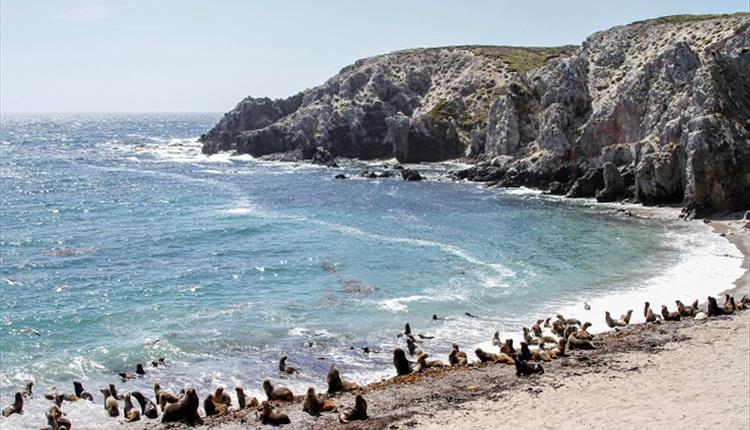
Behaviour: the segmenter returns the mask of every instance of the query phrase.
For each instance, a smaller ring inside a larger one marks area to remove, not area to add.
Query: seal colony
[[[162,423],[204,424],[207,417],[235,417],[251,412],[256,422],[277,426],[292,423],[287,413],[301,405],[301,410],[313,417],[339,412],[338,422],[345,425],[353,421],[369,419],[387,411],[370,411],[364,394],[381,384],[390,382],[402,384],[414,381],[414,376],[447,369],[507,365],[514,367],[516,376],[520,379],[546,373],[542,364],[575,354],[577,350],[597,350],[597,337],[586,331],[591,323],[558,315],[553,317],[538,320],[529,328],[523,327],[523,340],[517,349],[512,339],[501,339],[496,331],[490,342],[497,351],[485,351],[478,347],[475,352],[477,360],[471,361],[455,342],[446,364],[439,360],[427,360],[429,354],[423,351],[426,341],[435,342],[446,341],[423,335],[414,336],[408,323],[398,337],[403,338],[409,352],[399,347],[393,350],[393,363],[395,375],[384,382],[362,387],[342,378],[334,363],[330,368],[326,379],[327,393],[317,394],[311,386],[304,395],[296,395],[286,387],[274,386],[267,378],[261,385],[267,398],[260,401],[254,397],[248,401],[242,387],[236,387],[238,405],[233,405],[230,397],[221,386],[201,399],[195,388],[186,388],[175,394],[162,389],[158,382],[154,383],[154,401],[139,391],[119,393],[115,384],[100,389],[105,414],[122,422],[157,420]],[[678,310],[670,312],[665,304],[659,316],[650,311],[650,304],[646,303],[643,314],[645,326],[676,323],[693,319],[699,321],[743,311],[750,305],[750,296],[746,295],[739,300],[727,294],[723,305],[719,306],[715,298],[709,296],[703,310],[695,300],[689,307],[676,300]],[[96,401],[80,382],[73,381],[74,393],[65,393],[54,387],[42,397],[53,402],[44,417],[39,418],[40,426],[46,421],[46,428],[70,430],[72,423],[64,412],[65,402]],[[41,401],[32,395],[33,382],[28,382],[23,389],[15,393],[13,402],[2,410],[4,417],[23,413],[24,402]],[[633,311],[629,310],[615,322],[608,311],[604,315],[606,322],[614,327],[615,332],[630,324]],[[289,372],[285,365],[286,357],[281,357],[279,371],[293,377],[298,371]],[[344,393],[355,395],[354,402],[341,403]],[[142,365],[136,365],[138,377],[147,377]],[[163,358],[159,362],[167,364]]]

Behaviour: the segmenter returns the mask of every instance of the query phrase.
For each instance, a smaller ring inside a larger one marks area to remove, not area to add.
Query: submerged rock
[[[403,180],[408,181],[421,181],[423,178],[418,171],[411,169],[405,168],[401,170],[401,175]]]

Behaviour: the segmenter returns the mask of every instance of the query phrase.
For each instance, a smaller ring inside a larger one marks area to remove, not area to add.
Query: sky
[[[319,84],[357,59],[406,48],[472,44],[531,46],[555,46],[580,43],[593,32],[642,19],[673,14],[727,13],[750,10],[750,0],[711,0],[529,1],[415,0],[340,1],[160,0],[99,1],[89,0],[0,0],[0,112],[225,112],[246,96],[285,97]]]

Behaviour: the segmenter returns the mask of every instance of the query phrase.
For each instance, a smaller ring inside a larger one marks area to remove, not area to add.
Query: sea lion
[[[279,413],[274,412],[269,402],[264,400],[261,405],[262,405],[262,411],[260,415],[260,419],[263,424],[278,425],[284,424],[288,424],[291,422],[287,414]]]
[[[121,372],[118,373],[118,374],[121,378],[122,382],[126,382],[130,380],[136,379],[139,376],[133,373]]]
[[[162,423],[179,422],[183,421],[190,425],[201,424],[203,422],[198,413],[198,408],[200,404],[200,401],[194,388],[190,388],[186,392],[177,402],[169,404],[164,410],[162,417]]]
[[[393,362],[397,372],[397,375],[404,375],[412,373],[412,367],[411,363],[407,360],[405,352],[400,348],[395,348],[393,354]]]
[[[204,409],[206,416],[223,415],[227,413],[228,409],[226,405],[222,403],[217,403],[213,394],[208,394],[203,403]]]
[[[115,417],[119,416],[119,405],[117,400],[112,394],[111,389],[99,389],[103,395],[104,399],[103,405],[105,409],[110,417]]]
[[[538,373],[543,375],[544,370],[541,364],[533,363],[529,363],[523,360],[518,357],[513,357],[515,360],[516,376],[527,376]]]
[[[482,363],[494,362],[499,361],[500,358],[498,354],[491,353],[485,352],[480,348],[475,349],[475,353],[477,357],[480,361]]]
[[[455,344],[452,344],[453,349],[449,355],[449,364],[452,366],[464,366],[468,364],[468,361],[466,353],[459,350],[459,345]]]
[[[237,395],[238,401],[238,405],[239,409],[252,408],[256,408],[259,406],[259,402],[257,398],[252,397],[249,403],[247,403],[246,396],[243,389],[240,387],[236,387],[235,390]]]
[[[574,349],[590,350],[595,349],[595,347],[591,342],[591,341],[579,339],[576,336],[573,332],[567,339],[566,350],[576,350]]]
[[[649,306],[648,308],[648,302],[646,302],[647,306],[645,310],[645,321],[649,323],[653,323],[656,322],[657,318],[653,311]]]
[[[142,376],[146,374],[146,373],[141,363],[138,363],[136,367],[136,374]]]
[[[328,390],[326,391],[330,394],[332,394],[340,391],[345,392],[352,391],[358,389],[359,385],[342,379],[338,370],[335,366],[335,364],[332,364],[327,375]]]
[[[552,322],[551,328],[552,332],[559,336],[564,336],[565,326],[565,324],[559,320],[556,320]]]
[[[279,361],[278,368],[279,366],[279,370],[283,373],[289,374],[293,374],[298,373],[297,369],[295,367],[289,366],[286,365],[287,356],[282,356]]]
[[[665,321],[680,321],[681,317],[680,313],[676,311],[670,312],[669,312],[667,307],[666,305],[662,305],[661,309],[661,313],[662,317]]]
[[[162,389],[158,383],[154,383],[154,390],[156,402],[158,403],[162,411],[164,411],[167,404],[172,404],[178,402],[179,398],[173,394]]]
[[[534,338],[530,335],[530,331],[527,327],[523,327],[522,329],[523,333],[523,337],[527,345],[538,345],[540,341],[540,339],[536,339]]]
[[[408,350],[410,355],[418,355],[422,353],[422,352],[416,345],[416,344],[412,338],[407,337],[406,342],[407,346],[407,350]]]
[[[74,387],[74,391],[76,396],[81,399],[87,400],[93,402],[93,395],[85,390],[81,382],[75,381],[73,383]]]
[[[562,337],[565,338],[569,337],[570,334],[575,333],[579,330],[579,326],[575,325],[567,325],[564,330],[563,335]]]
[[[647,300],[645,303],[644,301],[644,308],[643,312],[644,318],[647,318],[648,314],[648,310],[650,309],[650,304]]]
[[[57,405],[52,405],[45,414],[47,421],[48,426],[43,430],[63,430],[61,429],[70,430],[70,422],[71,421],[67,420],[68,426],[66,426],[60,422],[60,418],[62,418],[62,413],[60,409]]]
[[[158,411],[156,406],[151,400],[144,396],[141,392],[136,391],[131,393],[133,397],[137,400],[141,408],[142,415],[150,419],[154,419],[158,417]]]
[[[284,387],[274,388],[271,382],[267,379],[262,382],[262,387],[264,391],[267,396],[268,400],[293,401],[294,395],[289,389]]]
[[[725,294],[725,299],[724,308],[727,314],[731,314],[734,312],[735,308],[735,304],[733,296],[729,294]]]
[[[355,399],[355,406],[347,408],[339,414],[339,421],[344,424],[354,420],[365,420],[368,418],[367,413],[367,403],[361,395],[357,395]]]
[[[422,353],[417,360],[417,365],[420,372],[423,370],[434,367],[442,367],[446,366],[440,361],[438,360],[426,360],[430,355],[426,353]]]
[[[126,392],[124,395],[124,415],[127,422],[132,422],[140,420],[140,412],[133,405],[131,399],[131,394]]]
[[[317,396],[313,387],[309,387],[306,393],[303,403],[303,411],[311,415],[316,416],[320,415],[321,411],[329,412],[336,410],[336,405],[332,400],[326,399],[321,400]]]
[[[543,324],[544,328],[549,328],[551,327],[550,323],[551,317],[549,317],[545,319]]]
[[[619,318],[618,323],[624,323],[623,326],[625,326],[629,324],[633,312],[632,308],[625,313],[626,314],[621,315],[620,320]]]
[[[690,317],[694,316],[697,311],[691,306],[686,306],[679,300],[675,300],[675,301],[677,308],[677,312],[679,312],[682,317]]]
[[[587,330],[592,324],[589,322],[585,322],[582,327],[575,332],[576,336],[576,338],[583,340],[592,340],[594,336],[590,334]]]
[[[219,404],[223,404],[227,406],[227,407],[231,406],[231,401],[230,396],[226,393],[224,392],[224,388],[222,387],[218,387],[213,395],[213,399],[215,403]]]
[[[628,325],[627,324],[624,320],[621,319],[617,321],[614,321],[611,316],[609,311],[605,311],[605,321],[610,328],[614,328],[624,326]]]
[[[591,310],[591,306],[586,302],[584,302],[584,309],[587,310]]]
[[[496,346],[501,346],[503,342],[500,338],[499,336],[499,332],[497,331],[493,334],[492,344]]]
[[[422,333],[418,333],[417,335],[419,338],[424,340],[424,339],[428,340],[433,339],[436,337],[434,336],[426,335]]]
[[[445,318],[441,317],[439,317],[435,314],[432,315],[432,320],[434,321],[438,321],[445,320]]]
[[[539,322],[537,322],[537,323],[531,326],[531,329],[535,337],[542,337],[543,334],[542,329],[539,324]]]
[[[24,398],[33,398],[33,394],[32,391],[33,385],[34,385],[32,381],[27,381],[24,388],[21,393]]]
[[[560,321],[565,325],[581,325],[581,324],[580,320],[573,318],[564,318],[562,315],[558,314],[556,318]]]
[[[114,384],[109,384],[109,391],[112,396],[117,400],[123,400],[123,396],[120,394],[118,394],[117,390]]]
[[[500,347],[500,352],[505,354],[511,356],[517,352],[514,348],[513,343],[513,339],[508,338],[505,342],[501,348]]]
[[[708,301],[708,316],[711,317],[725,315],[726,313],[724,308],[720,308],[717,303],[716,299],[710,296],[709,295],[707,299]]]
[[[551,359],[556,359],[565,356],[565,354],[567,343],[566,339],[560,339],[554,347],[547,351],[547,352]]]
[[[2,416],[7,417],[13,414],[23,414],[23,405],[24,405],[22,393],[17,391],[14,396],[14,403],[8,406],[2,410]]]
[[[745,295],[739,302],[735,304],[735,308],[738,310],[744,310],[748,308],[748,302],[750,302],[747,295]]]

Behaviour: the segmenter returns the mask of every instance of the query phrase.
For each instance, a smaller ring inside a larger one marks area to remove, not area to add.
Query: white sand
[[[416,429],[448,429],[469,428],[473,430],[506,428],[519,429],[564,429],[603,428],[614,429],[687,428],[750,429],[750,312],[744,312],[731,319],[714,319],[702,324],[681,330],[690,340],[665,344],[665,351],[655,354],[638,352],[612,355],[612,360],[619,360],[624,368],[639,367],[634,371],[612,371],[564,377],[560,382],[564,385],[556,389],[545,385],[541,393],[515,392],[496,400],[479,400],[466,403],[453,410],[444,410],[431,417],[420,417]]]

